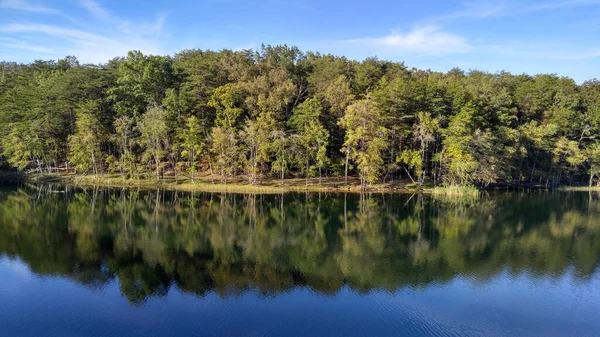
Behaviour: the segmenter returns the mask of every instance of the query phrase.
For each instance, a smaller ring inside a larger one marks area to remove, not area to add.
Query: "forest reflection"
[[[461,277],[483,282],[505,272],[512,274],[526,273],[534,277],[558,277],[568,272],[583,281],[591,277],[597,267],[600,254],[600,201],[597,195],[585,193],[508,193],[488,195],[476,200],[440,200],[427,195],[345,194],[296,194],[270,195],[199,193],[122,189],[92,188],[85,189],[44,185],[0,190],[0,255],[23,260],[36,274],[66,277],[89,287],[101,287],[116,279],[122,293],[130,302],[138,304],[152,296],[165,296],[174,285],[185,292],[202,296],[210,291],[225,297],[252,291],[272,296],[301,286],[323,294],[334,294],[346,286],[357,292],[380,290],[394,291],[406,287],[420,288],[443,283]]]

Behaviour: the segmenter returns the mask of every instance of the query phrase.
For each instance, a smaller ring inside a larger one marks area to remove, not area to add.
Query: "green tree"
[[[227,177],[233,173],[235,167],[238,147],[236,135],[234,130],[230,128],[222,127],[219,126],[212,129],[211,138],[211,148],[210,146],[211,153],[214,157],[214,164],[216,168],[220,173],[222,183],[227,183]]]
[[[305,172],[305,176],[308,184],[308,179],[311,175],[311,171],[318,170],[319,184],[322,184],[322,172],[329,162],[327,155],[327,147],[329,143],[329,133],[320,121],[321,116],[322,106],[318,99],[312,97],[296,107],[292,116],[287,123],[299,135],[298,141],[302,147],[302,151],[297,152],[303,157],[299,159],[303,165]]]
[[[183,149],[182,156],[189,159],[189,171],[192,181],[195,182],[195,175],[197,168],[197,164],[198,158],[206,149],[203,126],[200,121],[196,116],[190,116],[186,121],[186,126],[182,131],[180,135]]]
[[[168,147],[168,131],[166,123],[166,110],[158,105],[150,105],[139,124],[139,128],[141,135],[141,142],[145,149],[145,156],[152,159],[155,164],[155,169],[157,181],[160,181],[162,165],[162,159],[165,155],[165,151]]]
[[[383,152],[388,145],[387,138],[388,130],[385,126],[385,119],[382,112],[374,101],[368,98],[356,102],[347,108],[345,114],[340,120],[339,124],[346,130],[346,139],[343,145],[342,151],[346,153],[346,178],[348,173],[348,160],[351,159],[356,162],[359,171],[362,190],[366,187],[367,183],[371,184],[377,182],[379,178],[380,171],[383,165]]]
[[[75,133],[69,137],[69,160],[79,172],[85,173],[91,170],[96,177],[100,171],[103,171],[104,154],[102,150],[102,144],[107,140],[107,134],[105,129],[99,119],[100,111],[98,102],[93,101],[89,101],[82,104],[77,112],[77,117]]]

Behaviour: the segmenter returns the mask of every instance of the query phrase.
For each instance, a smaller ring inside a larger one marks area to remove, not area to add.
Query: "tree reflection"
[[[44,185],[0,191],[0,254],[20,258],[37,274],[67,277],[90,287],[99,287],[116,279],[124,296],[133,303],[141,303],[150,296],[165,296],[172,286],[200,296],[212,291],[223,296],[234,296],[250,290],[271,296],[303,285],[325,294],[333,294],[346,286],[361,292],[379,289],[392,291],[405,287],[422,287],[451,280],[458,276],[484,281],[507,270],[515,274],[526,272],[548,277],[561,276],[571,267],[580,279],[589,278],[596,270],[600,253],[600,202],[595,195],[576,193],[499,194],[485,197],[474,202],[437,200],[425,195],[342,195],[320,194],[246,195],[90,188],[86,189],[61,188]]]

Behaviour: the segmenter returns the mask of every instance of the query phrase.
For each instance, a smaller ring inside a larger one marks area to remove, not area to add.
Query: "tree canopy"
[[[262,46],[259,50],[221,51],[185,50],[173,56],[154,56],[135,51],[101,65],[82,65],[72,56],[56,61],[36,61],[30,64],[0,62],[0,161],[20,170],[48,172],[64,167],[91,174],[118,173],[127,178],[153,175],[160,180],[167,174],[195,179],[199,171],[208,172],[224,181],[233,176],[242,176],[255,185],[267,176],[305,178],[357,175],[364,187],[382,180],[410,178],[418,183],[487,185],[496,183],[558,185],[579,181],[599,184],[598,157],[600,122],[600,81],[592,80],[579,84],[571,79],[551,74],[531,75],[452,70],[445,73],[406,68],[404,64],[370,58],[359,62],[336,56],[302,51],[284,46]]]

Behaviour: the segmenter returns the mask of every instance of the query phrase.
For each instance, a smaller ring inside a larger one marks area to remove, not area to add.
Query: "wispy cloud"
[[[415,28],[405,33],[397,31],[394,31],[390,34],[382,37],[353,39],[346,41],[347,43],[381,48],[388,52],[396,52],[400,54],[413,54],[442,55],[456,53],[463,53],[468,51],[472,48],[464,37],[451,33],[443,31],[438,27],[434,26],[426,26]]]
[[[11,49],[16,49],[30,52],[48,54],[53,54],[59,56],[63,56],[60,51],[52,48],[41,46],[37,43],[28,41],[24,39],[16,39],[12,38],[0,37],[0,46]]]
[[[475,1],[463,2],[460,9],[450,14],[435,18],[436,19],[445,20],[467,18],[484,19],[484,18],[500,16],[508,12],[511,7],[507,1],[500,0],[502,1]]]
[[[501,45],[481,46],[480,51],[526,59],[547,60],[576,61],[586,60],[600,58],[600,47],[584,48],[573,46],[568,46],[570,47],[542,44],[532,44],[515,43],[511,44]]]
[[[595,6],[600,5],[600,0],[571,0],[549,1],[531,4],[523,3],[522,1],[506,0],[480,0],[476,1],[465,1],[461,3],[461,7],[457,10],[449,14],[431,18],[427,21],[434,22],[440,22],[459,19],[483,19],[495,17],[515,16],[528,14],[536,12],[590,6]]]
[[[63,55],[75,55],[83,62],[99,63],[104,62],[116,56],[125,55],[129,50],[138,49],[145,53],[158,54],[166,53],[161,47],[162,43],[161,36],[166,17],[159,14],[154,22],[133,22],[117,17],[92,0],[81,0],[80,5],[86,9],[92,18],[86,25],[78,25],[74,28],[67,25],[50,24],[35,22],[18,22],[0,26],[0,46],[6,49],[26,51],[46,55],[46,57],[54,57],[58,54]],[[33,12],[49,15],[64,15],[61,11],[52,8],[36,6],[23,1],[9,0],[1,0],[0,5],[4,8]]]
[[[535,11],[548,10],[553,10],[567,8],[571,7],[594,6],[600,5],[600,0],[566,0],[562,1],[556,1],[546,2],[535,5],[529,6],[524,9],[529,12]]]
[[[133,22],[129,20],[121,18],[107,10],[101,7],[98,3],[93,0],[81,0],[80,5],[87,10],[90,15],[100,22],[114,26],[122,32],[126,34],[148,35],[158,33],[162,31],[166,18],[166,14],[158,14],[155,21],[147,23]]]
[[[157,43],[152,40],[146,40],[133,36],[122,36],[115,38],[89,32],[84,30],[67,28],[51,25],[29,23],[27,24],[12,24],[1,27],[0,32],[5,33],[32,33],[41,35],[52,38],[52,44],[58,44],[57,41],[66,45],[61,48],[65,54],[74,55],[83,61],[97,63],[106,61],[113,57],[125,55],[130,49],[139,49],[147,53],[159,54],[161,51]],[[12,43],[11,46],[15,48],[24,48],[31,49],[28,45]],[[50,48],[41,44],[38,48]]]
[[[59,15],[63,13],[56,9],[47,7],[40,5],[33,4],[23,0],[2,0],[0,3],[0,8],[24,11],[37,13],[52,14]]]
[[[95,18],[104,21],[111,21],[111,17],[109,12],[103,8],[97,3],[95,1],[89,0],[81,0],[80,5],[84,8]]]
[[[82,25],[81,22],[66,14],[62,11],[57,9],[48,7],[23,0],[0,0],[0,8],[8,10],[27,12],[45,15],[53,15],[60,16],[68,20],[77,25]]]

